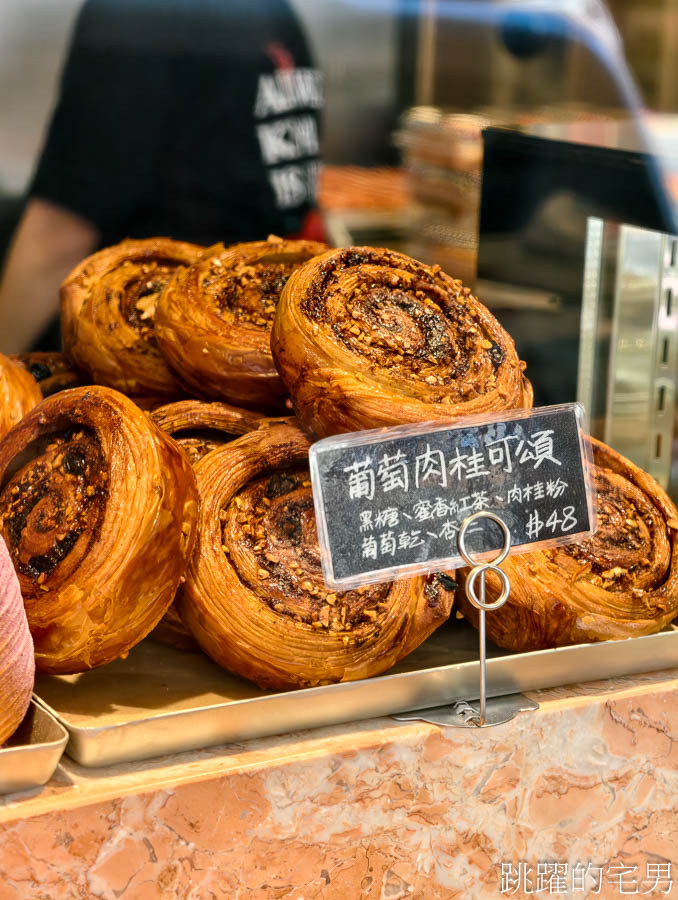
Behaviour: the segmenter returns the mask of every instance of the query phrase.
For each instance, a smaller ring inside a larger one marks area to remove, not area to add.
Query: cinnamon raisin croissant
[[[56,352],[26,352],[10,358],[21,363],[35,379],[39,385],[42,397],[48,396],[61,390],[81,386],[83,382],[80,375],[71,365],[62,353]]]
[[[127,240],[99,251],[81,262],[63,282],[61,290],[61,324],[65,354],[95,382],[107,385],[133,396],[147,394],[169,397],[180,396],[182,391],[157,347],[154,329],[155,309],[159,294],[177,268],[189,265],[199,258],[205,248],[163,237],[143,240]]]
[[[13,427],[34,407],[41,401],[42,395],[39,386],[35,379],[27,370],[22,363],[0,354],[0,437],[4,436]]]
[[[22,721],[30,702],[34,682],[35,666],[33,646],[17,577],[4,541],[0,537],[0,745],[12,735]]]
[[[511,592],[505,606],[486,615],[487,637],[500,646],[520,651],[649,634],[660,630],[678,614],[678,510],[654,479],[627,459],[595,439],[590,439],[593,444],[598,524],[593,536],[565,546],[511,556],[501,565],[510,578]],[[460,610],[476,625],[477,613],[465,597],[464,586],[467,571],[458,572],[460,586],[457,596]],[[495,599],[500,585],[494,573],[485,575],[489,599]]]
[[[37,669],[48,672],[77,672],[96,667],[123,655],[155,626],[171,603],[194,542],[197,513],[197,492],[192,470],[182,451],[130,399],[111,389],[97,386],[63,391],[44,400],[0,442],[0,528],[18,574],[35,648]]]
[[[161,350],[188,389],[200,396],[212,397],[248,407],[272,410],[281,408],[286,392],[273,363],[270,348],[270,329],[280,293],[290,274],[304,262],[326,249],[326,245],[310,241],[284,240],[270,235],[269,240],[234,245],[229,247],[219,244],[209,249],[196,264],[175,274],[159,301],[156,319],[156,332]]]
[[[400,253],[379,248],[353,247],[329,251],[305,264],[289,278],[278,305],[271,338],[272,356],[291,395],[296,415],[309,433],[316,437],[382,426],[432,420],[455,420],[465,416],[531,406],[532,392],[512,340],[487,309],[459,281]]]
[[[308,469],[308,442],[297,427],[284,423],[270,424],[204,456],[195,466],[200,498],[199,536],[180,599],[180,612],[204,651],[222,666],[265,687],[287,687],[353,680],[381,673],[417,647],[449,615],[453,594],[435,577],[410,579],[337,593],[327,589],[321,574],[314,509]]]
[[[207,453],[223,445],[235,437],[257,428],[264,420],[263,415],[217,402],[210,403],[196,400],[187,400],[161,406],[151,413],[151,417],[161,428],[172,436],[186,454],[192,466]],[[161,620],[149,636],[155,640],[182,650],[197,650],[197,646],[189,630],[181,618],[176,602],[173,602]]]

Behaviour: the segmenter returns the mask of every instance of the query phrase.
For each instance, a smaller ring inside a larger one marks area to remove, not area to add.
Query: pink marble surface
[[[65,760],[53,782],[41,791],[3,798],[0,804],[0,900],[71,898],[198,900],[205,898],[327,900],[525,897],[524,889],[502,893],[501,864],[557,862],[572,868],[578,861],[605,868],[600,890],[542,890],[542,896],[611,898],[646,891],[645,896],[678,896],[678,670],[533,693],[542,708],[504,725],[477,732],[382,719],[256,741],[102,770],[87,770]],[[676,886],[644,880],[649,867],[671,866]],[[625,881],[611,876],[620,864],[636,874]]]

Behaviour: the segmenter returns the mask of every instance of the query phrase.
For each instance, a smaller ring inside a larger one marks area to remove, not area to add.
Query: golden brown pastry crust
[[[265,421],[261,414],[229,405],[221,402],[208,402],[197,400],[184,400],[162,406],[152,411],[151,416],[158,426],[171,435],[189,456],[193,465],[205,453],[220,446],[234,438],[257,428]]]
[[[42,395],[38,383],[22,363],[0,354],[0,438],[16,425],[26,414],[42,400]]]
[[[171,398],[183,393],[157,347],[153,323],[158,296],[175,271],[196,261],[204,251],[203,247],[166,238],[154,238],[143,240],[127,240],[99,251],[81,262],[63,282],[61,290],[61,323],[65,354],[96,383],[105,384],[132,396],[148,394]]]
[[[72,366],[62,353],[56,352],[26,352],[10,358],[14,360],[20,362],[35,379],[39,386],[42,397],[46,397],[61,390],[77,387],[83,384],[81,376]]]
[[[561,547],[511,556],[501,565],[511,580],[511,593],[505,606],[486,615],[487,637],[500,646],[519,651],[533,650],[578,643],[639,636],[659,631],[678,614],[678,510],[656,480],[605,444],[591,438],[594,453],[598,527],[594,536]],[[478,615],[465,597],[464,587],[467,571],[457,572],[460,585],[457,596],[458,608],[476,625]],[[493,572],[486,575],[488,597],[494,600],[500,587]]]
[[[270,424],[204,456],[195,466],[200,498],[199,538],[187,572],[180,601],[180,613],[203,649],[220,665],[265,687],[306,686],[359,679],[383,672],[418,646],[449,614],[453,593],[444,589],[438,578],[416,578],[339,593],[329,590],[322,579],[308,466],[308,441],[297,427],[286,423]]]
[[[197,496],[194,475],[183,453],[132,401],[112,389],[97,386],[64,391],[46,399],[0,442],[0,527],[18,574],[35,647],[37,669],[48,672],[76,672],[99,666],[123,655],[155,626],[171,603],[194,541],[197,512]]]
[[[287,396],[270,355],[270,333],[273,316],[282,287],[292,271],[304,262],[326,249],[326,245],[310,241],[284,240],[271,236],[268,240],[238,244],[229,247],[219,244],[209,249],[198,263],[183,271],[178,271],[166,288],[159,302],[156,318],[156,332],[161,350],[181,380],[191,392],[248,407],[267,410],[279,410]]]
[[[280,374],[290,392],[296,414],[307,432],[316,437],[383,426],[433,420],[452,421],[465,416],[531,406],[532,392],[512,340],[488,310],[457,280],[400,253],[379,248],[353,247],[329,251],[305,264],[292,275],[282,293],[271,336],[271,349]]]
[[[206,402],[198,400],[186,400],[165,405],[154,410],[150,415],[158,426],[171,435],[187,456],[192,466],[207,453],[222,446],[235,437],[255,429],[268,420],[258,413],[241,409],[219,402]],[[198,646],[181,617],[175,601],[149,636],[159,642],[183,650],[199,650]]]

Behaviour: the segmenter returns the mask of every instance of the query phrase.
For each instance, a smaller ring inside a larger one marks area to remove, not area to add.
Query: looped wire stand
[[[442,706],[400,715],[393,717],[401,721],[421,720],[437,724],[461,727],[484,727],[503,723],[512,720],[518,712],[538,709],[538,704],[521,694],[515,694],[487,699],[487,676],[485,614],[498,609],[506,602],[510,593],[509,576],[499,567],[509,553],[511,542],[510,530],[504,521],[494,513],[482,511],[473,514],[464,520],[458,534],[458,546],[461,557],[471,568],[466,580],[465,589],[468,600],[478,611],[480,679],[480,695],[477,701],[460,700],[448,706]],[[466,545],[466,537],[470,526],[480,519],[493,520],[502,530],[504,542],[496,557],[488,562],[480,563],[471,556]],[[496,572],[502,587],[499,597],[493,602],[486,601],[485,588],[485,576],[488,571]]]

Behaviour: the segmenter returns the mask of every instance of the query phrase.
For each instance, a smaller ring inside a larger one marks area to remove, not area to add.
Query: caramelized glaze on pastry
[[[511,594],[503,607],[486,615],[487,635],[494,643],[513,650],[525,651],[578,643],[646,635],[660,630],[678,614],[678,510],[656,480],[602,442],[590,439],[593,444],[598,525],[594,535],[569,545],[511,556],[502,565],[511,581]],[[458,606],[471,621],[477,624],[477,614],[465,596],[463,587],[467,573],[463,569],[459,575]],[[493,572],[486,575],[488,597],[494,600],[500,587]]]
[[[42,395],[38,383],[22,363],[0,354],[0,437],[4,436],[13,427],[34,407],[41,401]]]
[[[209,249],[197,264],[176,273],[160,299],[156,319],[156,332],[162,351],[187,388],[198,395],[219,399],[247,407],[276,411],[282,407],[286,394],[272,360],[270,348],[270,330],[280,292],[292,272],[309,259],[326,249],[325,245],[309,241],[283,240],[272,236],[266,241],[238,244],[228,247],[219,244]]]
[[[511,338],[488,311],[461,282],[400,253],[371,247],[353,247],[329,251],[305,264],[292,275],[281,294],[270,343],[278,370],[292,397],[295,413],[308,433],[316,437],[376,427],[431,420],[455,420],[465,416],[531,406],[532,392]]]
[[[265,687],[302,686],[353,680],[384,672],[419,645],[449,615],[453,594],[435,577],[397,581],[344,592],[329,591],[322,578],[308,465],[308,442],[298,428],[285,422],[260,428],[203,457],[195,466],[200,498],[199,536],[180,599],[180,611],[203,650],[220,665]]]
[[[148,394],[171,398],[183,393],[157,347],[154,326],[155,308],[159,295],[174,272],[180,267],[189,265],[199,258],[205,248],[162,237],[143,240],[127,240],[102,250],[83,260],[64,281],[61,290],[61,313],[62,335],[66,355],[96,383],[107,385],[132,396]]]
[[[46,399],[0,442],[0,530],[8,546],[19,579],[35,647],[37,668],[47,672],[77,672],[96,667],[123,655],[155,626],[171,603],[194,542],[198,499],[192,469],[182,452],[131,400],[105,386],[66,390]]]

